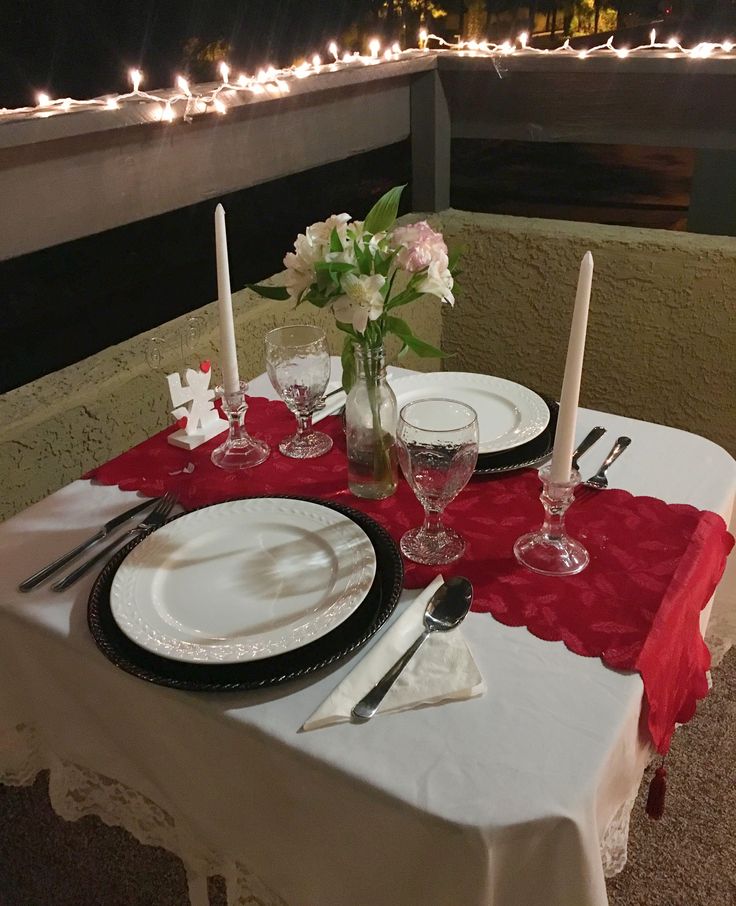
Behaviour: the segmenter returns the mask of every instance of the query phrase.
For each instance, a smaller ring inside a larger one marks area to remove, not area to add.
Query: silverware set
[[[608,489],[608,482],[607,471],[610,467],[625,451],[631,443],[631,438],[622,435],[616,441],[596,472],[581,484],[575,495],[575,502],[584,501],[594,496],[593,492]],[[605,428],[598,427],[591,429],[573,455],[573,468],[578,469],[578,460],[605,432]]]
[[[155,504],[154,508],[141,522],[98,550],[89,558],[50,587],[55,591],[62,591],[69,587],[94,566],[114,552],[125,542],[163,524],[168,517],[176,502],[174,495],[168,492],[162,498],[145,500],[106,523],[96,533],[74,548],[20,583],[19,590],[24,592],[31,591],[60,570],[73,560],[111,535],[116,529],[148,508]]]

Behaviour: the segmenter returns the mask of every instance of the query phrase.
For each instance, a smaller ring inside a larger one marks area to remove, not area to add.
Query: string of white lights
[[[656,29],[651,29],[649,43],[631,47],[623,46],[617,47],[613,45],[613,35],[604,43],[588,48],[573,48],[568,37],[559,47],[549,49],[532,47],[528,44],[529,36],[527,32],[522,32],[514,43],[507,40],[500,44],[484,41],[479,42],[474,40],[451,43],[436,35],[429,35],[425,32],[420,33],[420,48],[429,49],[429,42],[434,41],[441,48],[447,51],[480,53],[491,56],[527,54],[547,56],[566,55],[584,59],[597,54],[612,54],[621,59],[637,54],[659,50],[664,50],[693,59],[705,59],[720,51],[729,55],[734,49],[734,43],[729,40],[718,42],[702,42],[690,48],[683,47],[678,37],[672,37],[663,43],[656,40]]]
[[[547,49],[530,46],[528,33],[522,32],[514,42],[507,40],[501,43],[471,40],[452,43],[423,29],[419,34],[418,48],[402,49],[397,42],[383,50],[377,38],[369,42],[369,56],[355,52],[341,52],[335,42],[330,43],[328,50],[330,59],[325,63],[317,53],[308,61],[286,68],[278,69],[272,66],[260,70],[255,76],[242,73],[231,80],[232,69],[225,61],[219,64],[220,84],[206,91],[194,91],[182,75],[176,77],[176,91],[163,93],[142,92],[143,74],[137,68],[129,71],[132,90],[127,93],[83,100],[68,97],[54,99],[47,93],[38,93],[35,106],[0,108],[0,121],[12,118],[43,118],[85,109],[116,110],[127,104],[140,103],[154,103],[154,117],[166,123],[179,119],[190,121],[193,116],[213,112],[227,114],[228,106],[223,99],[223,93],[280,96],[289,92],[291,79],[302,79],[325,72],[333,72],[354,66],[374,65],[408,58],[418,53],[452,54],[495,57],[522,56],[564,56],[585,59],[594,56],[613,56],[619,59],[665,50],[665,58],[683,56],[691,59],[730,58],[735,46],[732,41],[702,42],[689,48],[682,45],[679,38],[671,37],[665,42],[658,42],[655,30],[651,30],[649,43],[633,47],[615,46],[611,37],[604,43],[588,48],[573,48],[568,38],[557,48]]]

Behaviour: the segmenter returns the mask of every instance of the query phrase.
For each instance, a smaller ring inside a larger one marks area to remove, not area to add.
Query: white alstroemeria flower
[[[435,296],[451,305],[454,305],[454,296],[452,292],[453,282],[453,278],[449,269],[443,268],[441,262],[433,261],[429,266],[426,274],[416,287],[419,292]]]
[[[347,239],[347,235],[348,225],[351,219],[350,215],[346,213],[336,215],[331,215],[325,222],[318,222],[313,224],[307,228],[306,233],[311,242],[329,248],[330,238],[334,228],[344,246]]]
[[[283,262],[286,269],[285,284],[289,291],[291,298],[296,301],[300,293],[310,285],[316,278],[314,263],[320,259],[320,250],[313,245],[304,234],[300,234],[297,238],[295,245],[295,252],[286,253]]]
[[[315,274],[313,269],[305,270],[301,270],[287,265],[284,281],[284,285],[287,289],[291,300],[296,303],[301,293],[309,287],[315,281]]]
[[[384,231],[373,234],[366,233],[363,221],[355,221],[350,228],[350,232],[359,245],[368,249],[374,257],[378,250],[387,251],[387,238],[388,234]]]
[[[333,309],[337,320],[351,323],[356,332],[361,333],[365,331],[369,320],[375,320],[381,316],[384,306],[384,302],[381,291],[386,279],[381,275],[362,275],[346,274],[341,281],[345,294],[334,300]]]
[[[324,256],[324,260],[331,262],[345,263],[353,265],[357,264],[354,247],[351,242],[348,242],[341,252],[331,252],[327,251]]]

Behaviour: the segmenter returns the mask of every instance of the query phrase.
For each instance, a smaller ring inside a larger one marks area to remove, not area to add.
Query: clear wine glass
[[[323,396],[330,376],[331,364],[325,333],[321,328],[309,325],[295,325],[277,328],[269,332],[265,339],[267,372],[274,388],[297,419],[297,433],[280,442],[279,449],[286,456],[299,459],[318,457],[328,452],[332,446],[332,439],[327,435],[312,428],[312,416]]]
[[[466,485],[476,465],[479,444],[477,414],[471,407],[453,400],[436,398],[418,400],[407,404],[401,409],[397,435],[398,456],[403,473],[425,511],[425,519],[423,525],[404,534],[400,542],[401,550],[408,559],[418,563],[436,565],[449,563],[459,558],[465,550],[465,542],[460,534],[442,524],[443,511]]]

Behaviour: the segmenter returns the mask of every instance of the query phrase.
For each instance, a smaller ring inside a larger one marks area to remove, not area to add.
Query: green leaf
[[[397,307],[407,304],[419,298],[422,294],[412,289],[406,289],[398,294],[386,304],[386,310],[390,310]]]
[[[425,342],[414,336],[410,327],[405,321],[397,317],[387,316],[385,320],[386,329],[398,337],[404,345],[421,357],[436,357],[441,358],[448,357],[446,353],[430,344]]]
[[[394,334],[402,340],[407,336],[413,336],[411,328],[406,321],[397,317],[389,316],[385,316],[385,325],[386,329]]]
[[[302,297],[300,301],[306,301],[318,308],[323,308],[329,304],[332,297],[329,293],[320,291],[314,288],[310,288]]]
[[[336,274],[343,273],[356,272],[357,270],[356,265],[346,262],[317,261],[314,266],[316,272],[325,271]]]
[[[372,234],[388,230],[394,222],[397,216],[400,198],[405,185],[393,187],[379,199],[365,218],[364,229]]]
[[[343,251],[343,246],[340,239],[336,228],[333,228],[330,237],[330,252],[338,253]]]
[[[359,339],[358,333],[356,332],[351,324],[347,322],[343,322],[336,319],[336,326],[342,331],[348,334],[355,339]]]
[[[255,292],[262,297],[274,300],[287,300],[290,296],[287,287],[271,286],[267,286],[255,284],[246,284],[246,288],[247,288]]]
[[[341,356],[342,370],[342,386],[347,394],[355,382],[356,369],[355,364],[353,344],[353,338],[349,335],[345,337]]]
[[[429,357],[446,358],[452,355],[444,352],[440,349],[416,337],[412,336],[403,338],[407,346],[414,352],[421,357]]]
[[[361,275],[370,275],[373,267],[373,257],[370,251],[367,247],[361,247],[356,239],[353,244],[354,246],[354,251],[359,267]]]

